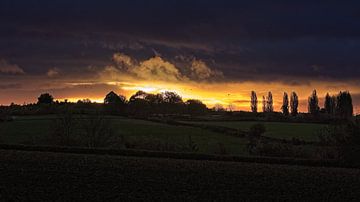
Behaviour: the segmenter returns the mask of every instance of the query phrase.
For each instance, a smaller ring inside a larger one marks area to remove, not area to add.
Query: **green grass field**
[[[247,131],[253,125],[257,123],[263,123],[266,128],[265,136],[276,138],[287,139],[297,138],[306,141],[319,141],[317,132],[327,125],[323,124],[303,123],[296,123],[274,122],[265,122],[243,121],[220,121],[222,122],[214,121],[209,121],[207,122],[186,122],[191,123],[209,125],[214,125],[232,128]]]
[[[245,138],[235,137],[214,132],[196,127],[171,125],[142,120],[117,117],[107,117],[108,120],[112,122],[115,135],[122,138],[127,144],[127,148],[184,152],[188,152],[189,144],[189,135],[191,139],[198,147],[200,153],[215,154],[248,155],[246,147],[248,140]],[[22,144],[45,145],[51,145],[52,132],[56,116],[25,116],[15,117],[14,121],[8,122],[0,123],[0,142],[8,144]],[[267,131],[264,135],[269,137],[289,139],[294,137],[306,141],[318,141],[317,131],[326,125],[319,124],[267,122],[265,124]],[[248,130],[251,126],[258,122],[240,121],[230,121],[228,122],[190,122],[197,124],[216,125],[243,130]],[[306,150],[312,151],[316,150],[316,146],[308,145],[302,147]]]
[[[161,145],[170,144],[174,146],[180,147],[188,145],[189,137],[197,144],[201,153],[208,153],[212,154],[221,152],[219,144],[224,145],[226,152],[230,154],[239,154],[243,155],[247,153],[245,147],[246,149],[247,140],[243,138],[227,136],[221,134],[208,131],[199,128],[182,126],[176,126],[141,120],[116,117],[109,117],[109,119],[113,124],[115,134],[123,137],[128,142],[139,143],[146,146],[151,145]],[[10,122],[0,123],[0,141],[4,143],[13,144],[28,144],[30,143],[44,145],[48,144],[51,135],[53,123],[55,116],[27,116],[25,117],[16,117],[14,121]]]

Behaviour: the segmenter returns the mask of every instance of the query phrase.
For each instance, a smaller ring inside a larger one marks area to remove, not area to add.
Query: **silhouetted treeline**
[[[111,92],[107,94],[104,100],[104,108],[106,113],[114,115],[128,115],[140,117],[146,117],[151,115],[160,114],[183,114],[198,115],[205,114],[208,110],[205,104],[198,100],[188,100],[184,102],[180,95],[174,92],[167,92],[156,94],[147,93],[143,91],[138,91],[127,100],[124,96]]]
[[[92,114],[99,113],[111,115],[116,115],[140,117],[176,115],[189,115],[193,116],[204,115],[220,115],[228,117],[231,116],[238,118],[243,117],[250,120],[256,120],[261,119],[275,121],[326,121],[336,119],[346,119],[353,116],[353,108],[351,95],[348,91],[340,92],[337,96],[326,94],[324,101],[324,107],[320,109],[319,100],[316,90],[314,90],[308,99],[308,113],[299,113],[298,109],[299,103],[298,96],[295,91],[290,94],[290,99],[286,91],[284,94],[282,104],[280,109],[281,113],[275,111],[273,103],[274,103],[272,92],[268,92],[266,96],[263,96],[262,103],[263,113],[258,112],[258,99],[255,91],[252,91],[250,100],[251,112],[230,112],[225,110],[221,105],[217,106],[210,110],[200,101],[195,99],[191,99],[184,102],[181,96],[174,92],[167,92],[155,94],[147,93],[143,91],[138,91],[128,99],[123,95],[119,95],[112,91],[107,94],[104,98],[104,103],[93,103],[88,99],[80,100],[76,103],[64,101],[60,102],[54,100],[53,96],[48,93],[41,94],[38,98],[38,102],[33,104],[20,105],[12,104],[9,106],[0,106],[0,120],[6,120],[9,115],[30,115],[53,114],[62,113],[70,108],[74,113],[85,114]]]
[[[48,93],[45,93],[40,95],[36,104],[32,104],[20,105],[12,104],[9,106],[0,106],[0,114],[5,114],[18,115],[29,115],[52,114],[62,113],[70,108],[74,113],[85,114],[92,114],[100,112],[104,114],[142,117],[146,117],[154,115],[177,115],[181,114],[196,115],[201,115],[205,114],[210,110],[199,100],[191,99],[184,102],[181,96],[174,92],[167,92],[156,94],[147,93],[142,91],[138,91],[127,100],[125,96],[116,94],[116,93],[112,91],[106,95],[104,99],[104,103],[93,103],[88,99],[80,100],[75,103],[67,102],[66,100],[61,102],[54,100],[53,96]]]
[[[353,108],[351,94],[347,91],[341,92],[335,96],[331,96],[327,93],[324,100],[324,108],[320,108],[319,104],[319,100],[316,89],[312,93],[308,99],[308,114],[314,117],[320,118],[325,116],[344,119],[351,118],[353,115]],[[294,92],[292,92],[289,100],[288,94],[285,91],[283,97],[282,105],[280,109],[283,115],[286,116],[290,115],[292,116],[296,116],[299,114],[298,109],[299,102],[297,94]],[[272,113],[274,112],[272,92],[268,92],[267,97],[263,96],[262,103],[262,109],[264,113]],[[250,106],[253,113],[257,113],[257,96],[255,91],[251,92]]]

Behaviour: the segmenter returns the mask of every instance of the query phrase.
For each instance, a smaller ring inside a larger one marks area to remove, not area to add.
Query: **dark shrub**
[[[353,121],[345,121],[338,123],[336,123],[322,130],[319,138],[322,144],[335,148],[337,152],[338,157],[346,163],[353,165],[360,165],[360,120],[355,120]]]
[[[256,146],[258,145],[261,137],[264,132],[265,134],[266,129],[264,125],[265,124],[255,124],[249,128],[248,136],[249,142],[247,146],[248,148],[249,153],[251,154],[255,153]]]
[[[76,130],[78,126],[78,119],[76,119],[71,110],[66,110],[63,114],[59,114],[51,126],[53,132],[52,133],[53,140],[55,141],[55,144],[63,146],[72,146],[77,145],[76,140]]]
[[[265,128],[264,124],[258,123],[260,124],[254,124],[254,125],[250,127],[249,132],[249,136],[255,138],[260,138],[262,134],[266,132],[266,126]]]
[[[85,116],[87,117],[82,118],[81,123],[80,121],[81,128],[80,139],[84,146],[91,148],[105,147],[114,146],[119,143],[120,140],[121,142],[121,137],[115,135],[115,131],[112,124],[110,120],[106,119],[103,115],[96,114],[98,115]]]

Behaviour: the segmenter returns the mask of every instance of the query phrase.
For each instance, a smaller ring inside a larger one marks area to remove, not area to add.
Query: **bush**
[[[248,136],[249,142],[247,146],[250,154],[254,154],[256,152],[254,151],[256,147],[259,143],[261,137],[264,132],[265,134],[266,129],[264,125],[265,124],[254,124],[254,125],[250,127],[248,134]]]
[[[323,129],[320,133],[319,138],[322,144],[332,147],[336,149],[338,158],[348,164],[355,165],[360,165],[359,159],[360,159],[360,120],[355,120],[353,121],[348,121],[344,122],[336,123],[328,127]]]
[[[249,132],[249,136],[255,138],[260,138],[262,134],[264,134],[266,132],[266,128],[264,124],[262,124],[258,123],[260,124],[255,124],[250,127]]]
[[[93,115],[82,118],[80,122],[80,126],[82,131],[80,134],[80,138],[83,145],[89,148],[94,148],[114,146],[121,144],[122,137],[117,138],[115,135],[115,130],[114,130],[111,122],[102,115],[96,114],[98,115]]]
[[[102,115],[98,114],[79,117],[77,117],[73,114],[71,110],[67,110],[66,112],[58,116],[53,123],[52,127],[53,131],[52,135],[54,143],[57,145],[66,146],[81,146],[90,148],[109,147],[121,147],[124,143],[122,136],[116,135],[111,122]]]
[[[78,119],[75,118],[73,114],[69,109],[62,114],[59,114],[55,120],[54,121],[51,127],[53,128],[52,137],[54,138],[55,144],[63,146],[73,146],[77,145],[76,140],[76,130],[78,126]]]

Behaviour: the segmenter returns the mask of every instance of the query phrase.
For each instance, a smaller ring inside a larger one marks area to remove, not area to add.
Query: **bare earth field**
[[[179,201],[209,201],[280,200],[296,201],[300,200],[313,201],[355,201],[360,198],[360,169],[329,168],[248,163],[212,161],[180,160],[161,158],[149,158],[116,156],[69,154],[42,152],[9,151],[0,150],[0,201],[18,200],[23,201],[122,201],[126,200]]]

